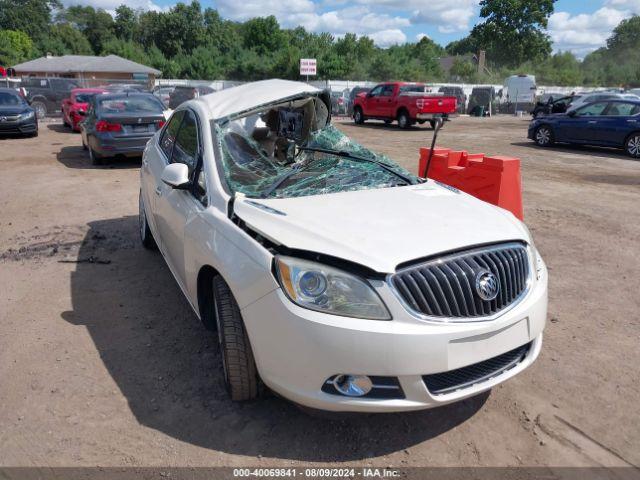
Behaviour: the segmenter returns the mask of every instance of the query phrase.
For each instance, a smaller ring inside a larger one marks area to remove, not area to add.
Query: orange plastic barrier
[[[459,189],[482,200],[511,211],[518,219],[523,220],[522,192],[520,169],[520,160],[516,158],[495,156],[489,157],[482,154],[470,154],[465,151],[454,151],[449,149],[435,147],[429,170],[430,178]],[[424,178],[429,155],[430,148],[420,148],[419,175]]]

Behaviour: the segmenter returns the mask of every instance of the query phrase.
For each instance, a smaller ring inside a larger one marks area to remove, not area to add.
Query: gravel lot
[[[527,371],[486,395],[434,410],[407,414],[363,415],[335,418],[311,417],[276,396],[245,405],[231,404],[224,391],[216,341],[197,321],[159,254],[142,250],[137,234],[138,161],[119,161],[108,167],[91,167],[79,137],[56,123],[42,123],[38,139],[0,139],[0,466],[288,466],[331,463],[401,467],[455,465],[640,465],[640,294],[640,163],[616,151],[572,148],[537,149],[526,138],[527,119],[504,117],[481,119],[462,117],[445,125],[438,145],[522,158],[525,218],[550,269],[550,308],[543,349],[539,360]],[[371,122],[359,127],[345,121],[337,124],[361,143],[388,154],[415,172],[419,147],[429,145],[432,131],[423,127],[405,131]]]

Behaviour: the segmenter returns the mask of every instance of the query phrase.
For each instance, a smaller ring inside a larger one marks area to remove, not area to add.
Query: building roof
[[[71,73],[94,72],[117,73],[145,73],[149,74],[160,75],[161,71],[152,68],[123,58],[116,55],[110,55],[102,57],[96,56],[72,55],[65,55],[60,57],[52,56],[43,57],[22,63],[14,66],[15,72]]]
[[[285,99],[305,94],[313,94],[322,91],[306,83],[278,79],[262,80],[226,89],[200,97],[194,101],[205,103],[210,113],[210,118],[216,120],[236,114]]]

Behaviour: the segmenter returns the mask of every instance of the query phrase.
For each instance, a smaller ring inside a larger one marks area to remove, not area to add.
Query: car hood
[[[332,256],[360,264],[381,273],[393,273],[399,264],[444,252],[482,244],[515,240],[531,241],[526,227],[509,212],[451,188],[445,188],[431,180],[423,184],[404,187],[397,187],[278,199],[260,199],[237,196],[234,205],[234,212],[250,228],[278,245]]]

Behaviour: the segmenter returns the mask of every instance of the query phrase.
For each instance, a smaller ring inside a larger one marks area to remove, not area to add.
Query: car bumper
[[[279,288],[242,309],[258,370],[265,384],[279,394],[299,404],[313,408],[334,411],[384,412],[416,410],[435,407],[477,395],[514,376],[532,364],[540,352],[547,311],[546,269],[540,280],[536,281],[520,303],[495,320],[474,322],[437,322],[423,320],[410,315],[384,282],[374,286],[394,317],[391,321],[363,320],[324,314],[301,308],[289,301]],[[447,393],[432,394],[426,386],[423,376],[460,369],[501,355],[526,344],[531,344],[525,356],[507,370]],[[340,373],[395,378],[402,390],[395,398],[356,398],[327,393],[321,389],[328,379]]]
[[[29,121],[15,122],[0,122],[0,134],[5,134],[9,135],[14,134],[27,134],[36,132],[38,129],[38,125],[36,120],[27,120]]]
[[[529,127],[528,129],[527,138],[532,140],[534,139],[534,135],[535,129],[534,127]]]
[[[131,156],[141,156],[148,141],[155,135],[152,133],[144,136],[126,137],[115,137],[110,135],[98,136],[95,137],[95,142],[92,146],[97,153],[102,156],[114,156],[118,155]]]

